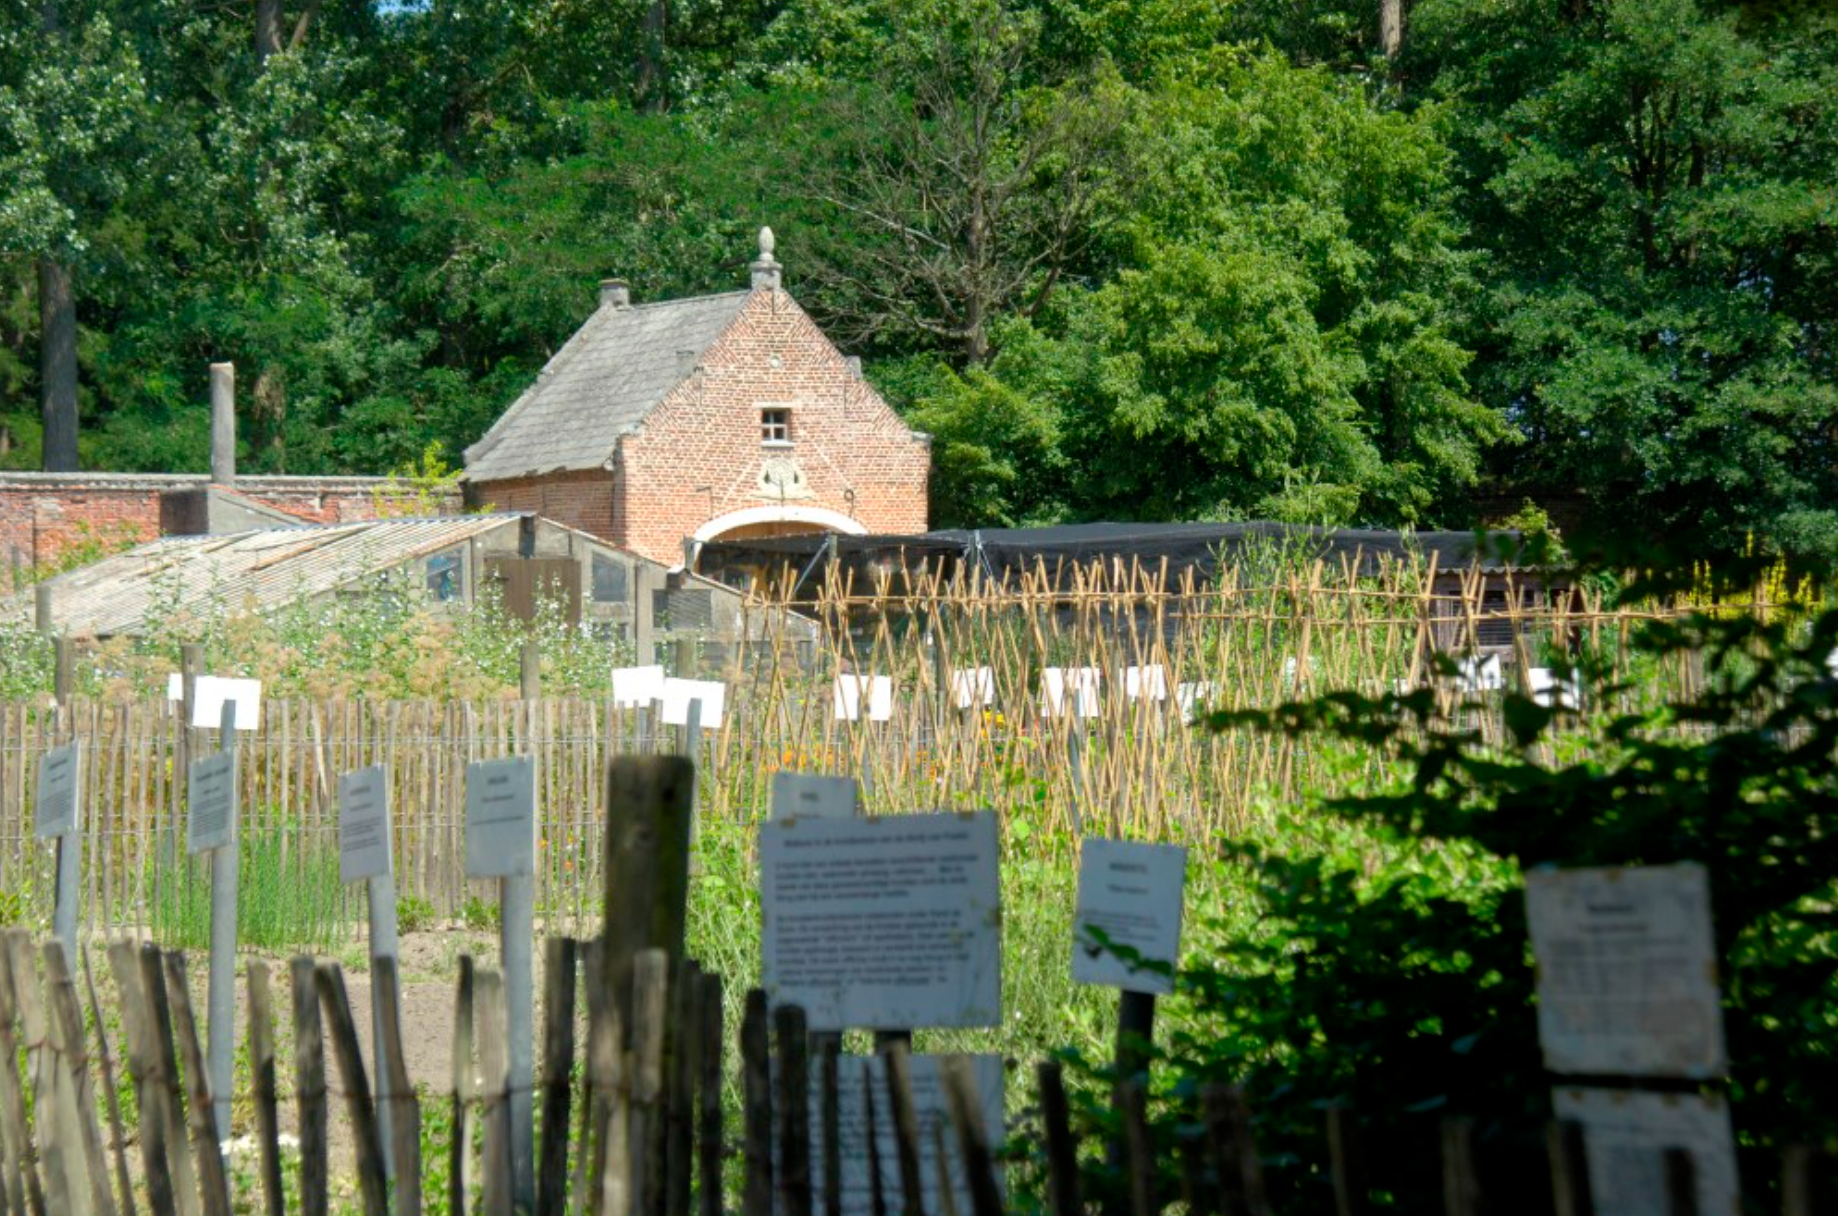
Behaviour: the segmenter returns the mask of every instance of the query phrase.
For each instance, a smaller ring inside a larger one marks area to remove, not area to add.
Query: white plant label
[[[771,795],[770,818],[774,820],[797,818],[850,818],[856,816],[858,799],[857,784],[853,777],[791,773],[782,771],[774,774]]]
[[[1216,687],[1210,682],[1201,682],[1178,683],[1176,690],[1176,698],[1186,723],[1193,724],[1208,709],[1217,695]]]
[[[1128,666],[1125,671],[1125,691],[1127,699],[1134,700],[1165,701],[1168,696],[1167,669],[1162,665]]]
[[[75,831],[78,825],[80,753],[78,744],[72,743],[48,751],[40,757],[34,818],[35,834],[41,838],[53,838]]]
[[[960,710],[993,704],[995,697],[995,684],[993,670],[987,666],[970,669],[956,669],[951,674],[951,687],[954,706]]]
[[[1101,675],[1096,667],[1063,668],[1051,667],[1043,669],[1042,710],[1046,717],[1058,717],[1071,713],[1079,717],[1093,717],[1100,712]]]
[[[665,674],[662,665],[653,665],[612,669],[612,697],[616,707],[648,707],[652,702],[663,701],[665,694]]]
[[[1720,1097],[1691,1094],[1664,1094],[1647,1091],[1563,1088],[1555,1091],[1553,1105],[1556,1118],[1582,1124],[1588,1175],[1595,1211],[1623,1216],[1667,1216],[1664,1153],[1678,1147],[1691,1154],[1697,1191],[1696,1211],[1707,1216],[1739,1216],[1742,1209],[1730,1114]]]
[[[468,878],[500,878],[533,875],[535,867],[535,804],[534,765],[526,756],[475,763],[467,765],[465,801],[465,859]]]
[[[341,775],[339,782],[339,832],[341,881],[348,884],[392,873],[392,848],[388,772],[383,766],[374,766]]]
[[[840,720],[858,720],[862,715],[865,700],[869,721],[889,721],[893,712],[892,681],[890,676],[844,674],[836,678],[833,695],[833,714]]]
[[[883,1196],[899,1194],[898,1151],[884,1063],[878,1056],[841,1056],[838,1060],[838,1134],[841,1162],[841,1207],[846,1216],[871,1216],[873,1209],[872,1180],[868,1163],[868,1102],[873,1101],[873,1123],[881,1164]],[[943,1078],[943,1056],[917,1055],[909,1057],[912,1087],[919,1137],[923,1207],[934,1216],[947,1211],[970,1213],[973,1209],[955,1125],[951,1122]],[[1000,1055],[975,1055],[969,1057],[977,1091],[979,1113],[990,1145],[999,1147],[1004,1137],[1004,1072]],[[810,1158],[816,1175],[823,1159],[824,1140],[821,1089],[813,1083],[810,1098]],[[938,1153],[940,1138],[934,1128],[941,1128],[954,1205],[941,1204]]]
[[[703,731],[719,729],[722,724],[725,702],[726,685],[718,681],[705,681],[671,678],[664,681],[662,720],[663,725],[688,725],[690,703],[695,700],[701,700],[700,726]]]
[[[1722,1075],[1726,1064],[1707,871],[1700,864],[1620,869],[1534,870],[1525,873],[1527,916],[1538,973],[1538,1025],[1548,1071],[1582,1075],[1664,1076],[1703,1079]]]
[[[1173,976],[1137,968],[1101,944],[1095,928],[1110,944],[1131,948],[1146,962],[1177,965],[1183,903],[1186,852],[1184,846],[1089,839],[1083,841],[1071,969],[1075,982],[1110,986],[1143,993],[1162,994],[1173,992]]]
[[[812,1030],[995,1026],[1000,1023],[1000,911],[997,872],[997,824],[993,812],[902,816],[862,819],[811,819],[770,822],[760,828],[763,984],[772,1002],[802,1005]]]
[[[191,761],[188,774],[187,842],[189,851],[195,854],[230,844],[233,840],[237,806],[237,787],[233,753],[225,750]]]
[[[221,723],[223,707],[226,701],[235,701],[235,728],[238,732],[259,730],[262,683],[259,679],[220,677],[199,675],[195,680],[190,727],[217,729]],[[168,678],[168,699],[175,702],[183,700],[183,675],[173,672]]]

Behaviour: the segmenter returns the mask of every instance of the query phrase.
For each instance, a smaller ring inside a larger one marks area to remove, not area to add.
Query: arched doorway
[[[864,535],[867,530],[860,522],[844,514],[824,508],[799,505],[776,505],[748,508],[729,512],[706,521],[692,535],[696,542],[741,540],[834,531],[850,535]]]

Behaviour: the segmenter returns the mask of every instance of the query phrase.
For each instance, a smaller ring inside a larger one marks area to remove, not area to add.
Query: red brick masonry
[[[467,484],[467,500],[505,510],[530,511],[672,566],[683,561],[683,540],[712,518],[752,508],[816,508],[850,518],[868,533],[924,532],[928,517],[929,439],[909,429],[785,291],[756,289],[735,321],[705,352],[694,370],[655,407],[636,432],[620,438],[611,470],[572,471]],[[804,481],[782,500],[760,483],[765,464],[793,460]],[[762,437],[761,409],[789,408],[792,438],[788,444],[767,444]]]
[[[0,472],[0,563],[28,565],[51,564],[70,548],[99,544],[109,551],[159,536],[161,493],[209,485],[207,474],[38,473]],[[391,479],[375,477],[241,476],[232,488],[237,493],[310,522],[343,522],[376,518],[376,494],[392,485]],[[457,497],[446,509],[458,509]]]

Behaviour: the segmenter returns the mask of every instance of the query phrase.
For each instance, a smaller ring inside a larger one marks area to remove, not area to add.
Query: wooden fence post
[[[169,1006],[174,1037],[183,1064],[186,1090],[186,1116],[196,1162],[200,1196],[205,1216],[231,1216],[228,1187],[205,1056],[200,1043],[190,1001],[184,953],[175,951],[163,954],[165,999]]]
[[[1556,1216],[1595,1216],[1592,1192],[1588,1172],[1582,1124],[1571,1121],[1554,1121],[1547,1125],[1547,1149],[1552,1176],[1552,1187]]]
[[[1141,1076],[1125,1076],[1115,1087],[1115,1104],[1121,1125],[1122,1161],[1128,1183],[1129,1209],[1133,1216],[1158,1216],[1160,1206],[1157,1197],[1157,1165],[1147,1120],[1147,1097],[1145,1084]]]
[[[314,958],[302,955],[290,960],[294,1035],[295,1091],[300,1141],[300,1196],[304,1216],[326,1216],[329,1198],[327,1115],[327,1093],[321,1017]]]
[[[1064,1089],[1062,1064],[1056,1060],[1044,1060],[1037,1065],[1038,1086],[1046,1143],[1050,1206],[1054,1216],[1084,1216],[1077,1160],[1077,1143],[1070,1126],[1069,1103]]]
[[[450,1112],[451,1126],[448,1205],[452,1216],[464,1216],[469,1198],[468,1172],[471,1138],[469,1122],[470,1103],[474,1095],[474,1072],[472,1054],[474,1016],[474,964],[470,955],[461,955],[458,960],[459,970],[456,989],[455,1028],[451,1048],[451,1074],[452,1092]]]
[[[670,997],[670,1031],[675,1049],[666,1060],[665,1097],[664,1216],[688,1216],[695,1172],[693,1146],[697,1112],[694,1096],[702,1042],[700,992],[701,968],[691,959],[677,959]]]
[[[1472,1119],[1445,1118],[1441,1125],[1442,1169],[1445,1213],[1449,1216],[1482,1216],[1483,1199],[1475,1155]]]
[[[99,1001],[87,947],[83,947],[80,956],[90,1013],[97,1030],[98,1059],[101,1071],[111,1134],[117,1186],[121,1196],[121,1210],[129,1216],[135,1213],[131,1175],[127,1157],[127,1140],[116,1085],[114,1065],[107,1028]]]
[[[809,1083],[806,1017],[801,1007],[783,1004],[773,1010],[776,1044],[776,1107],[779,1149],[777,1199],[779,1216],[812,1216],[809,1146]]]
[[[249,1051],[265,1212],[270,1216],[284,1216],[285,1208],[281,1159],[279,1150],[278,1093],[272,1018],[272,1001],[269,966],[265,961],[251,960],[247,970],[249,1001]]]
[[[634,1216],[662,1216],[664,1207],[664,1071],[669,1000],[670,958],[662,949],[640,950],[632,959],[632,1034],[628,1166],[630,1173],[630,1209]]]
[[[723,1216],[723,1113],[722,1106],[724,1019],[723,981],[718,973],[705,973],[700,977],[698,997],[701,1008],[700,1027],[703,1039],[699,1062],[698,1092],[699,1216]]]
[[[672,959],[683,958],[688,885],[689,827],[693,811],[694,765],[679,756],[630,756],[614,759],[608,772],[606,851],[605,981],[609,986],[612,1006],[626,1027],[632,1027],[632,959],[642,949],[659,949]]]
[[[558,936],[549,938],[545,947],[545,1018],[541,1136],[541,1158],[537,1172],[537,1216],[563,1216],[568,1180],[566,1169],[570,1120],[570,1075],[574,1052],[574,1019],[576,983],[576,941]]]
[[[484,1188],[484,1207],[489,1216],[510,1216],[513,1209],[508,1059],[505,1038],[507,1023],[502,979],[495,970],[480,968],[474,972],[475,1015],[479,1049],[480,1092],[483,1110],[483,1143],[481,1171]]]
[[[920,1155],[919,1128],[911,1081],[909,1050],[904,1043],[893,1041],[882,1047],[880,1053],[885,1065],[890,1108],[895,1136],[903,1199],[903,1216],[925,1216]]]
[[[398,961],[393,953],[373,959],[373,1000],[378,1017],[374,1019],[377,1035],[374,1052],[379,1079],[377,1104],[380,1109],[388,1107],[389,1119],[378,1119],[378,1141],[393,1166],[386,1176],[392,1182],[396,1216],[421,1216],[421,1163],[419,1103],[403,1057]]]
[[[772,1091],[766,994],[756,987],[747,993],[740,1035],[740,1048],[742,1069],[745,1175],[742,1208],[743,1216],[773,1216]]]
[[[116,1209],[110,1187],[110,1175],[97,1117],[96,1097],[90,1071],[83,1017],[63,942],[53,938],[43,945],[52,1042],[61,1062],[60,1081],[70,1100],[69,1123],[74,1126],[77,1141],[68,1148],[82,1165],[89,1187],[88,1199],[94,1216],[114,1216]]]
[[[4,1136],[10,1193],[15,1211],[29,1210],[33,1216],[44,1216],[46,1209],[45,1193],[39,1170],[39,1154],[28,1123],[24,1089],[16,1066],[0,1068],[0,1131]],[[17,1001],[7,956],[0,952],[0,1060],[13,1062],[18,1060],[19,1043],[15,1031]]]
[[[948,1109],[958,1131],[962,1162],[967,1178],[974,1216],[1003,1216],[1003,1204],[996,1180],[988,1130],[984,1125],[981,1100],[969,1057],[954,1054],[943,1061],[943,1080]],[[1140,1188],[1142,1195],[1138,1216],[1149,1216],[1155,1210],[1152,1197],[1153,1181]],[[941,1191],[949,1192],[947,1175],[941,1178]],[[1152,1176],[1152,1155],[1146,1164]],[[1140,1083],[1133,1083],[1136,1092],[1141,1093]],[[1146,1148],[1146,1122],[1142,1147]]]

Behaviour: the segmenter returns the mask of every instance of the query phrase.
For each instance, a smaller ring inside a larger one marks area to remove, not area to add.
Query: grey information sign
[[[223,751],[195,760],[189,765],[187,839],[189,852],[196,854],[230,844],[234,834],[237,796],[233,752]]]
[[[340,880],[346,884],[392,874],[392,849],[388,772],[383,766],[374,766],[341,775],[339,783]]]
[[[468,764],[465,803],[466,838],[465,845],[466,874],[473,878],[501,878],[533,875],[535,853],[534,766],[527,756]]]
[[[984,812],[839,819],[813,818],[769,822],[760,828],[763,984],[772,1002],[802,1005],[812,1030],[995,1026],[1000,1023],[1000,922],[995,815]]]
[[[771,795],[770,817],[775,820],[794,818],[852,818],[857,812],[857,786],[854,777],[790,773],[782,771],[774,774]]]
[[[1142,993],[1163,994],[1173,991],[1173,975],[1140,969],[1104,944],[1131,948],[1144,962],[1177,964],[1185,876],[1185,849],[1178,845],[1137,843],[1090,838],[1082,843],[1072,967],[1075,982],[1111,986]]]
[[[79,744],[72,743],[47,751],[40,759],[34,819],[35,834],[41,838],[54,838],[76,830],[78,823],[78,797],[80,762]]]
[[[1537,972],[1539,1034],[1548,1071],[1573,1075],[1659,1076],[1707,1079],[1724,1073],[1725,1056],[1707,871],[1700,865],[1690,864],[1622,869],[1531,870],[1526,873],[1526,907]]]
[[[1596,1211],[1621,1216],[1668,1216],[1664,1153],[1669,1149],[1683,1149],[1691,1155],[1697,1194],[1695,1210],[1705,1216],[1740,1216],[1740,1191],[1731,1120],[1727,1105],[1715,1095],[1657,1093],[1645,1091],[1560,1088],[1552,1094],[1555,1117],[1582,1125],[1590,1188]]]

